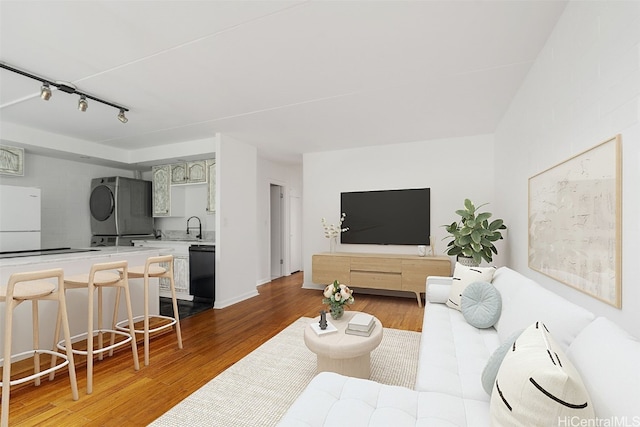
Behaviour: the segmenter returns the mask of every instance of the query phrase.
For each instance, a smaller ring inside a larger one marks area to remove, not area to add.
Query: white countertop
[[[155,243],[166,244],[188,244],[211,245],[215,245],[215,241],[205,240],[191,240],[169,239],[146,239],[142,240],[132,240],[132,243],[140,243],[151,244]]]
[[[92,249],[87,252],[80,252],[65,254],[56,254],[32,256],[0,259],[0,268],[32,264],[41,264],[56,263],[88,259],[109,256],[127,254],[137,254],[147,252],[153,252],[155,248],[147,247],[121,246],[114,246],[110,247],[82,248],[73,248],[76,249]]]

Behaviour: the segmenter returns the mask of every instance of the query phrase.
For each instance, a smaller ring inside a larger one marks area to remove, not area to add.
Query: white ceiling
[[[91,1],[0,1],[0,61],[50,79],[72,82],[78,89],[130,108],[128,124],[118,122],[115,109],[91,101],[85,114],[76,109],[78,97],[56,91],[47,103],[39,99],[39,82],[0,69],[0,122],[71,137],[103,149],[134,150],[209,138],[220,132],[257,146],[262,156],[300,162],[302,153],[315,151],[492,133],[565,7],[566,1],[520,0],[488,1]]]

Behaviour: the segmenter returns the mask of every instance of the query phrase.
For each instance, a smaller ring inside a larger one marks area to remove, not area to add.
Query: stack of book
[[[375,327],[376,323],[373,316],[363,313],[358,313],[350,320],[345,331],[346,334],[356,335],[363,336],[369,336]]]

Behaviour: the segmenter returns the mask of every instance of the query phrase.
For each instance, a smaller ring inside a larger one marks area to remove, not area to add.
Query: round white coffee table
[[[312,329],[311,324],[319,322],[319,316],[312,320],[304,332],[304,340],[307,347],[317,355],[317,372],[329,371],[349,376],[368,379],[370,375],[370,352],[379,346],[383,336],[383,327],[380,321],[374,317],[376,324],[369,337],[346,334],[345,330],[350,319],[360,312],[352,311],[345,311],[343,317],[338,320],[333,320],[327,313],[327,321],[334,325],[338,330],[324,335],[319,335]]]

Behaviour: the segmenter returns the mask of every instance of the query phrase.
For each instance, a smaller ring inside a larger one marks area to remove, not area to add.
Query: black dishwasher
[[[194,296],[194,301],[201,301],[209,303],[213,306],[215,299],[215,246],[211,245],[190,245],[189,250],[190,294]]]

